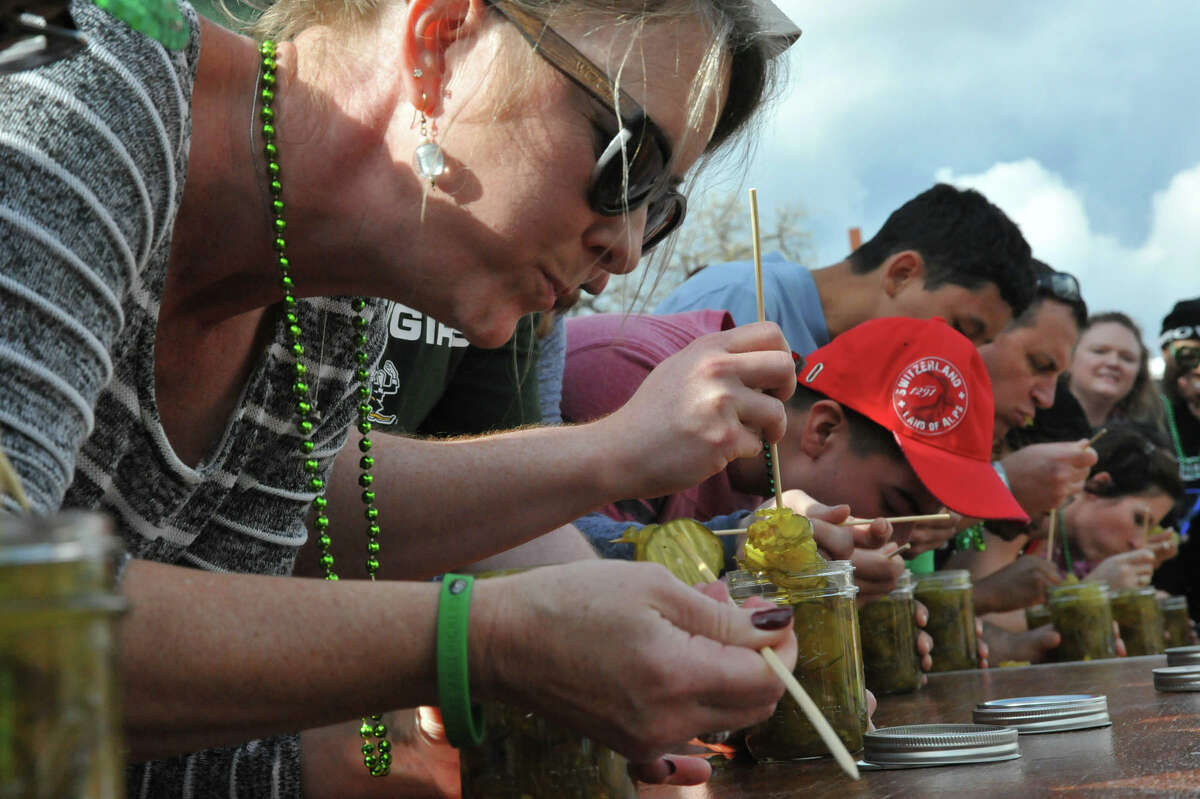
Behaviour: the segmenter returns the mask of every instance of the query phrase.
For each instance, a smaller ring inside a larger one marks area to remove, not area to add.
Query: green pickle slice
[[[653,524],[640,528],[628,528],[620,540],[635,545],[635,561],[660,563],[677,578],[689,585],[711,582],[714,576],[720,574],[724,566],[724,552],[721,540],[706,527],[691,519],[679,519],[660,524]],[[706,574],[689,553],[689,546],[691,552],[699,555],[711,573]]]
[[[824,564],[826,560],[818,553],[810,519],[785,508],[762,508],[755,513],[757,520],[748,527],[743,561],[745,568],[752,571],[787,572],[801,571],[816,565]]]

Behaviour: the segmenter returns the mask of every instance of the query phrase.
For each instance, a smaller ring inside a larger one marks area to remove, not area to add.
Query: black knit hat
[[[1200,339],[1200,297],[1177,302],[1169,314],[1163,320],[1159,341],[1160,347],[1165,347],[1174,341],[1188,339]]]

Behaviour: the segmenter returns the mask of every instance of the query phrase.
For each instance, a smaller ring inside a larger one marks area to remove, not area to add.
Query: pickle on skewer
[[[779,588],[808,589],[812,578],[797,578],[791,575],[798,572],[810,571],[827,563],[818,551],[809,519],[786,508],[764,508],[756,512],[757,520],[749,526],[741,565],[747,570],[766,573]]]

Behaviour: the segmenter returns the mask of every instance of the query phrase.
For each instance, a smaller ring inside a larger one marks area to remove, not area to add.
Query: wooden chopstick
[[[942,521],[947,521],[951,520],[951,514],[945,513],[889,517],[883,517],[892,524]],[[832,524],[836,526],[849,526],[866,525],[871,523],[875,520],[851,517],[841,522]],[[729,529],[718,529],[711,531],[718,536],[723,536],[744,534],[748,531],[744,528],[733,528]]]

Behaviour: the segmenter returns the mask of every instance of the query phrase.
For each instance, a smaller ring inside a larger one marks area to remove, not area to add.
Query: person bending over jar
[[[1094,445],[1099,455],[1082,492],[1066,503],[1061,512],[1060,536],[1056,539],[1054,559],[1068,574],[1106,582],[1115,589],[1149,585],[1156,563],[1155,551],[1147,546],[1147,535],[1161,523],[1182,493],[1177,461],[1157,432],[1141,425],[1116,424]]]
[[[618,497],[659,495],[690,486],[781,436],[794,365],[778,327],[757,324],[706,337],[664,363],[624,408],[596,423],[443,443],[370,437],[370,369],[383,347],[388,299],[432,315],[483,347],[504,343],[521,315],[550,308],[558,296],[627,271],[683,218],[682,183],[691,167],[742,131],[771,86],[777,47],[753,5],[729,0],[674,0],[653,4],[580,0],[418,0],[348,4],[283,0],[264,13],[255,39],[217,28],[180,4],[192,34],[173,53],[87,3],[68,8],[88,46],[63,61],[0,76],[0,352],[0,438],[39,514],[77,507],[110,513],[130,555],[119,586],[132,607],[122,625],[121,664],[132,790],[145,795],[301,795],[394,794],[385,774],[390,754],[378,712],[441,702],[447,723],[472,733],[467,696],[505,701],[577,729],[629,757],[642,779],[700,781],[708,766],[664,755],[704,731],[740,728],[767,717],[783,690],[756,651],[771,644],[789,665],[797,655],[788,623],[683,586],[654,565],[594,561],[481,582],[466,617],[470,581],[386,582],[389,562],[432,575],[526,541]],[[360,536],[371,580],[333,581],[339,564],[323,558],[327,579],[288,579],[311,509],[319,546],[336,536]],[[315,745],[320,727],[363,716],[364,754],[347,763],[337,747]],[[359,469],[331,469],[353,426],[365,439],[343,449]],[[438,658],[439,632],[464,659]]]

